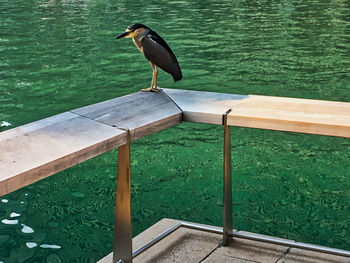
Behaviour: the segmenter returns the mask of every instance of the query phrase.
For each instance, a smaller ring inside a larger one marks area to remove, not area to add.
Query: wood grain
[[[72,113],[67,112],[58,115],[22,126],[0,133],[0,196],[37,181],[48,176],[124,144],[126,141],[126,132],[119,129],[96,122]]]
[[[223,116],[227,111],[231,109],[234,103],[239,103],[248,96],[242,95],[228,94],[197,91],[184,90],[172,89],[164,89],[164,92],[182,109],[183,113],[183,121],[216,124],[223,124]]]
[[[314,100],[261,96],[251,95],[240,103],[233,106],[228,116],[228,125],[233,126],[237,126],[285,131],[323,135],[345,137],[350,138],[350,103],[329,101]]]
[[[169,98],[163,91],[157,93],[151,92],[139,92],[110,100],[74,110],[72,112],[108,125],[124,129],[130,130],[131,137],[131,141],[135,140],[179,123],[182,121],[182,112]]]

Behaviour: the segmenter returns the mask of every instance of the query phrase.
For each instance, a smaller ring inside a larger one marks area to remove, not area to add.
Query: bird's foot
[[[160,92],[158,91],[162,90],[157,87],[149,87],[151,88],[141,89],[141,92]]]

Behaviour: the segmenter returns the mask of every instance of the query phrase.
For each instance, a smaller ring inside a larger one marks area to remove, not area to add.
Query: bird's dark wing
[[[149,35],[141,40],[142,46],[142,51],[144,55],[148,60],[162,69],[173,76],[174,81],[179,81],[182,77],[182,73],[180,67],[176,58],[174,54],[170,48],[164,40],[156,33],[153,31]]]

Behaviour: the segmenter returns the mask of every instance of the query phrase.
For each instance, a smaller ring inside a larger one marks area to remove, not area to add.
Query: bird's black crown
[[[149,29],[148,27],[142,24],[138,23],[130,25],[127,29],[131,30],[132,31],[133,31],[140,28],[144,28]]]

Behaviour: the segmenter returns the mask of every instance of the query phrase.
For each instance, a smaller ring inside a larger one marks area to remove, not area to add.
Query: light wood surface
[[[233,103],[240,103],[243,99],[249,96],[241,95],[229,94],[208,92],[196,91],[185,90],[171,89],[163,89],[166,94],[182,109],[183,113],[183,121],[216,124],[223,124],[223,115],[232,107]]]
[[[233,100],[231,111],[228,115],[228,125],[233,126],[237,126],[295,132],[344,137],[350,138],[350,103],[329,101],[314,100],[263,96],[252,95],[238,103]]]
[[[130,130],[130,139],[134,140],[174,125],[182,121],[182,112],[169,98],[163,91],[156,93],[146,93],[140,92],[81,108],[22,126],[0,133],[0,195],[3,195],[77,164],[88,159],[110,150],[126,143],[126,130]]]
[[[182,121],[182,112],[169,98],[163,91],[157,93],[153,92],[139,92],[99,103],[74,110],[72,112],[111,126],[117,127],[121,129],[130,129],[131,141],[135,140],[179,123]]]
[[[32,183],[67,168],[126,143],[126,132],[116,128],[105,125],[69,112],[68,112],[22,126],[0,133],[0,196]]]
[[[350,103],[329,101],[302,99],[279,97],[251,95],[240,95],[183,90],[171,89],[164,89],[165,93],[183,110],[183,120],[186,121],[217,124],[223,124],[223,115],[228,112],[228,125],[255,128],[305,133],[344,137],[350,137]]]

